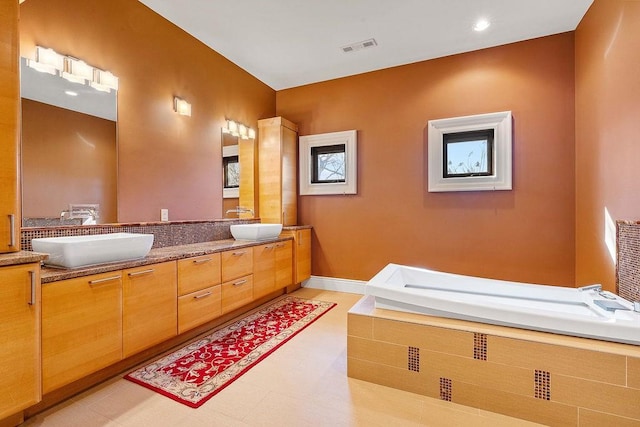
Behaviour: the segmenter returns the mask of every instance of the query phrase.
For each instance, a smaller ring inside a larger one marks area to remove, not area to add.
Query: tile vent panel
[[[452,380],[447,378],[441,377],[440,380],[440,399],[446,401],[452,401]]]
[[[482,333],[474,333],[474,349],[473,353],[475,358],[473,359],[487,361],[487,335]]]
[[[408,370],[416,372],[420,372],[420,350],[418,347],[414,347],[408,346]]]
[[[546,400],[550,400],[551,391],[550,380],[550,372],[541,370],[535,370],[534,377],[535,386],[534,393],[534,397],[538,399]]]

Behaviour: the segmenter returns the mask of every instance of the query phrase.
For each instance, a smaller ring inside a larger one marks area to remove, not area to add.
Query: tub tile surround
[[[373,297],[363,297],[348,313],[348,329],[347,352],[349,377],[355,378],[435,398],[548,425],[639,425],[640,415],[640,350],[637,346],[509,328],[379,309],[375,309]],[[407,363],[419,353],[419,369]]]
[[[616,290],[619,295],[624,298],[631,301],[640,301],[640,221],[617,221],[616,225],[617,237],[617,255],[616,278]]]

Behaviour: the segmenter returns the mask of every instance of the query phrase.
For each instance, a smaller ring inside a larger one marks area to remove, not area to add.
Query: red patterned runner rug
[[[191,407],[197,408],[247,371],[329,310],[334,307],[335,303],[291,297],[286,297],[186,346],[175,352],[127,374],[125,378]]]

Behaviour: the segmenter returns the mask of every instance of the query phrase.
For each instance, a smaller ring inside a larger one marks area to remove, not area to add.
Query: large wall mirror
[[[21,58],[22,135],[22,196],[23,227],[112,223],[117,221],[117,90],[108,92],[97,90],[87,84],[74,83],[60,76],[38,71],[26,65],[28,60]]]

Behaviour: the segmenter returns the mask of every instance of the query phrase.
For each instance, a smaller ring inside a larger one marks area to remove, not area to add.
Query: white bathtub
[[[599,286],[572,288],[520,283],[445,273],[394,264],[389,264],[367,283],[365,294],[374,296],[376,307],[479,322],[631,344],[640,345],[640,313],[634,311],[634,304],[612,293],[600,290]]]

